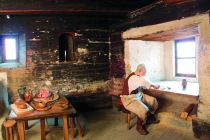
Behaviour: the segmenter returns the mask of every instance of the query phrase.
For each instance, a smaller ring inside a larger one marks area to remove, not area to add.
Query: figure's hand
[[[160,87],[160,85],[154,85],[152,86],[156,89],[159,89]]]

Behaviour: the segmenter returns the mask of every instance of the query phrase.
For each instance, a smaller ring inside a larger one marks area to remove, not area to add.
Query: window
[[[25,66],[26,62],[26,43],[25,34],[17,35],[19,34],[13,33],[15,34],[1,34],[0,37],[0,67],[12,68],[13,67]]]
[[[62,34],[59,38],[59,61],[62,62],[67,61],[71,61],[75,60],[75,48],[76,50],[74,43],[74,33],[66,33]]]
[[[190,38],[188,39],[176,40],[175,43],[175,76],[178,77],[196,77],[196,51],[195,53],[196,47],[195,42],[195,38]]]
[[[17,51],[18,49],[17,36],[3,36],[3,40],[2,38],[3,42],[2,49],[3,50],[2,57],[3,62],[9,62],[13,61],[13,62],[18,60],[18,55]]]

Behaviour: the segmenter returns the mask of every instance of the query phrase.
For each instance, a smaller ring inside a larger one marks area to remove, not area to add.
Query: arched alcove
[[[75,50],[74,35],[73,33],[64,33],[60,35],[59,40],[59,61],[62,62],[67,61],[71,61],[75,60],[75,52],[74,54]]]

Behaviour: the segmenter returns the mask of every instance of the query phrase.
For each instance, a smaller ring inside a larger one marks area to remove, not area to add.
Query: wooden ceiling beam
[[[130,38],[127,40],[136,40],[153,41],[168,41],[178,39],[186,38],[195,36],[199,35],[198,26],[196,25],[187,25],[189,26],[185,26],[181,28],[177,28],[165,31],[161,31],[156,33],[150,34],[145,35],[137,37],[138,38]]]
[[[196,1],[194,0],[162,0],[167,4],[173,4],[182,3]]]
[[[114,10],[102,10],[104,9],[98,10],[91,10],[75,9],[66,9],[64,10],[0,10],[0,15],[1,13],[3,14],[7,14],[16,13],[14,14],[23,13],[30,13],[28,14],[33,13],[97,13],[95,12],[100,13],[108,13],[113,14],[113,13],[117,14],[118,13],[122,14],[126,14],[130,11]]]

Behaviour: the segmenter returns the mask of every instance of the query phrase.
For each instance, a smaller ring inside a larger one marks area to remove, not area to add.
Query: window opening
[[[187,39],[175,40],[175,76],[178,77],[196,77],[196,51],[195,53],[196,47],[195,42],[195,38],[189,38]]]
[[[1,61],[0,63],[2,63],[17,62],[18,60],[19,55],[18,53],[19,49],[18,42],[18,36],[16,35],[0,35],[0,39],[1,37],[0,42],[1,43],[0,46],[1,44],[0,51]]]
[[[74,33],[66,33],[62,34],[59,38],[59,61],[62,62],[67,61],[71,61],[75,60],[75,55],[74,51],[75,53],[74,40]]]
[[[5,50],[5,58],[6,62],[8,60],[16,60],[17,58],[17,51],[16,46],[17,48],[16,39],[14,38],[6,38],[5,37],[4,42],[5,46],[4,44]]]

